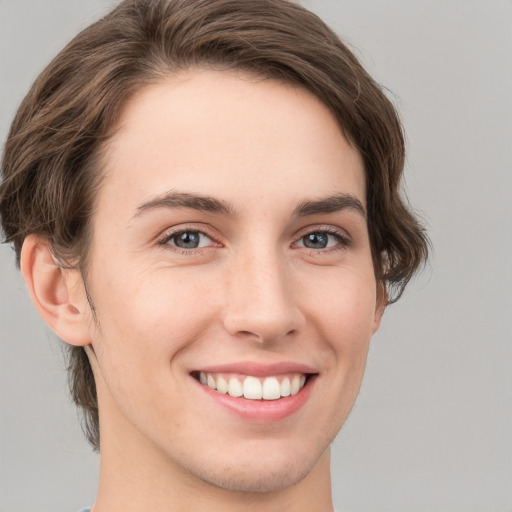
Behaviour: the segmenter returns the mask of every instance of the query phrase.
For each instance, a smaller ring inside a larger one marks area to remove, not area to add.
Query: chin
[[[250,467],[229,467],[222,471],[204,472],[200,477],[204,482],[215,487],[226,490],[239,492],[270,493],[284,490],[295,485],[305,478],[312,471],[313,465],[291,466],[286,466],[270,468],[267,463],[257,464]]]
[[[229,457],[223,457],[220,461],[217,453],[215,464],[206,464],[204,460],[202,465],[189,469],[202,481],[217,488],[232,491],[243,492],[266,493],[278,492],[296,485],[314,471],[320,460],[324,455],[328,464],[329,455],[328,450],[330,443],[324,443],[320,449],[312,450],[310,445],[309,452],[306,446],[288,446],[280,448],[275,446],[260,446],[258,450],[253,450],[254,447],[240,447],[232,452]]]

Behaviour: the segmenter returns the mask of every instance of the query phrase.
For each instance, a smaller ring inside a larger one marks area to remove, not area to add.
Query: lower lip
[[[221,394],[200,383],[195,378],[194,380],[211,401],[244,419],[255,423],[264,424],[268,424],[281,421],[289,417],[299,410],[309,398],[316,376],[310,376],[305,385],[297,394],[275,400],[252,400],[241,397],[233,397],[227,394]]]

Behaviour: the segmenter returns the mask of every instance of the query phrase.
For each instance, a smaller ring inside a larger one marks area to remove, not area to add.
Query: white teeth
[[[224,376],[211,374],[203,372],[199,372],[199,381],[204,385],[222,394],[228,394],[233,397],[242,397],[252,400],[275,400],[297,394],[305,384],[307,377],[303,374],[293,374],[286,376],[280,381],[278,377],[273,376],[262,378],[251,376],[246,376],[242,382],[237,376]]]
[[[300,389],[300,376],[296,375],[295,375],[291,381],[290,392],[291,395],[295,395]]]
[[[217,380],[216,385],[217,383],[217,390],[219,393],[226,394],[228,391],[229,386],[227,381],[224,378],[220,377]]]
[[[216,388],[216,383],[214,377],[210,375],[208,375],[207,380],[207,384],[210,388],[215,390]]]
[[[229,381],[228,392],[230,396],[235,397],[241,397],[243,394],[243,389],[242,385],[238,379],[234,377],[233,377],[229,379]]]
[[[267,377],[263,382],[263,390],[262,395],[263,399],[270,400],[275,400],[281,398],[281,391],[280,387],[279,382],[276,377]]]
[[[257,400],[262,399],[263,395],[262,385],[258,378],[254,377],[246,377],[244,381],[243,388],[243,392],[244,398],[249,399],[253,399]]]
[[[285,377],[281,383],[281,396],[285,397],[290,395],[290,382],[289,378]]]

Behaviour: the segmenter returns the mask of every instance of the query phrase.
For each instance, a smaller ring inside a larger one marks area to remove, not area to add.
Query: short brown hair
[[[46,237],[59,260],[86,273],[91,218],[97,189],[101,182],[101,150],[111,135],[125,103],[138,89],[164,76],[173,75],[192,67],[241,70],[303,86],[322,100],[336,118],[343,133],[362,156],[366,173],[368,226],[375,273],[379,287],[391,303],[400,297],[407,283],[428,255],[428,240],[422,227],[400,196],[400,181],[404,164],[404,139],[398,115],[389,100],[347,47],[316,15],[289,0],[124,0],[107,15],[84,30],[69,43],[40,75],[23,101],[13,122],[5,147],[2,163],[3,181],[0,186],[0,213],[6,242],[13,242],[18,259],[25,236],[34,233]],[[73,399],[84,411],[84,430],[93,447],[99,448],[98,408],[94,378],[84,348],[69,347],[69,380]]]

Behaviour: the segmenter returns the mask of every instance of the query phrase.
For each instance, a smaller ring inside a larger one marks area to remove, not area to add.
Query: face
[[[328,456],[328,446],[346,419],[360,386],[370,338],[378,324],[376,287],[365,215],[365,178],[360,156],[344,138],[328,109],[315,97],[303,89],[273,81],[213,71],[191,71],[183,76],[144,88],[127,104],[117,132],[107,150],[105,179],[98,197],[88,285],[99,323],[89,326],[100,405],[102,451],[121,449],[166,470],[223,488],[242,490],[277,490],[298,482]]]

